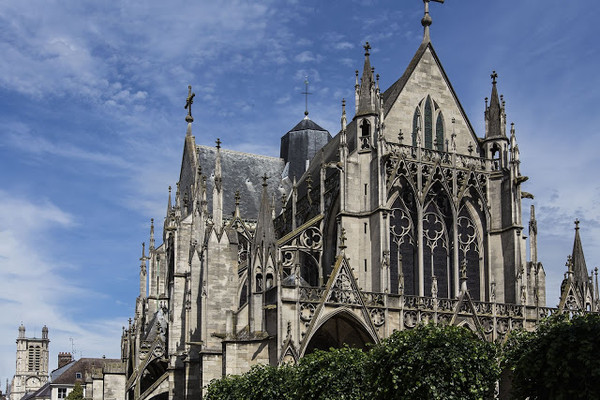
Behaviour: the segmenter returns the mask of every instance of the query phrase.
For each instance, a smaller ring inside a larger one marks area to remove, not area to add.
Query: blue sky
[[[78,357],[119,357],[121,328],[134,311],[142,240],[148,242],[149,219],[163,220],[169,186],[177,182],[186,127],[184,106],[188,83],[196,93],[193,130],[198,143],[212,145],[219,136],[225,148],[278,156],[280,138],[304,116],[303,76],[310,78],[309,117],[334,134],[338,130],[341,98],[353,99],[354,70],[362,68],[364,40],[372,43],[372,61],[385,89],[401,76],[421,41],[423,4],[420,0],[320,1],[107,1],[7,0],[0,3],[0,241],[0,382],[14,375],[17,328],[22,320],[29,335],[40,336],[44,323],[50,328],[52,370],[58,351],[71,351],[71,337]],[[499,91],[505,95],[508,122],[515,122],[522,159],[521,172],[530,177],[523,189],[534,194],[539,228],[539,257],[547,270],[548,305],[556,305],[566,257],[573,246],[573,220],[578,216],[589,269],[600,263],[600,221],[599,146],[600,55],[597,43],[600,3],[564,0],[483,2],[479,0],[448,0],[445,4],[431,3],[431,40],[478,136],[483,136],[483,99],[491,93],[490,72],[497,70]]]

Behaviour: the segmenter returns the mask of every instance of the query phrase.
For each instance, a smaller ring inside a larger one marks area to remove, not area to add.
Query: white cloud
[[[64,343],[64,336],[81,338],[89,352],[106,352],[119,353],[115,343],[119,330],[112,324],[91,320],[83,323],[69,317],[69,309],[66,305],[94,294],[69,279],[69,271],[74,267],[61,260],[53,258],[52,251],[55,234],[62,230],[69,230],[78,227],[74,216],[45,199],[32,199],[0,190],[0,271],[0,281],[2,285],[0,296],[4,324],[0,325],[0,336],[6,340],[1,349],[0,374],[10,378],[14,372],[14,350],[7,343],[15,343],[9,338],[17,338],[17,322],[22,321],[29,329],[28,335],[40,337],[41,325],[45,324],[52,329],[63,333],[51,336],[51,341],[57,343],[51,347],[52,353],[51,365],[55,365],[56,352],[70,350]]]
[[[307,50],[302,52],[295,57],[295,61],[301,63],[312,62],[316,61],[316,59],[312,52]]]

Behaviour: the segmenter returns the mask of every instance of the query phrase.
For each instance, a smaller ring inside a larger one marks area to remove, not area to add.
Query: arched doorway
[[[328,319],[325,323],[320,326],[311,338],[304,353],[306,355],[311,353],[316,350],[328,350],[331,348],[339,348],[345,345],[366,350],[368,344],[374,344],[373,338],[357,319],[348,312],[341,312]]]

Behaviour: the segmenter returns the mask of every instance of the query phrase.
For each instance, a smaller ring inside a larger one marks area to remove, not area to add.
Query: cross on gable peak
[[[492,84],[496,85],[495,84],[497,83],[496,78],[497,80],[498,75],[495,70],[494,70],[490,76],[492,79]]]
[[[363,47],[365,50],[365,56],[368,56],[370,54],[369,51],[371,48],[371,47],[368,41],[363,46]]]
[[[186,103],[184,107],[184,109],[188,109],[188,113],[185,118],[187,122],[193,122],[192,112],[192,108],[193,100],[195,96],[195,93],[192,93],[192,86],[188,84],[188,95],[186,99]]]

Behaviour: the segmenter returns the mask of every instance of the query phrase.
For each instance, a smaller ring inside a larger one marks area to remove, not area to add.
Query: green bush
[[[482,340],[470,331],[464,328],[452,326],[438,326],[430,324],[420,326],[412,330],[397,331],[371,350],[366,366],[367,378],[372,391],[370,399],[480,399],[492,396],[499,373],[496,346]]]
[[[512,394],[515,399],[600,399],[600,314],[587,314],[570,319],[565,315],[556,315],[541,323],[535,332],[515,331],[510,334],[503,349],[503,367],[512,374]]]
[[[366,356],[362,350],[347,347],[327,351],[317,350],[301,359],[295,369],[294,399],[303,400],[336,400],[340,399],[355,400],[365,399],[365,390],[366,386],[364,368]]]

